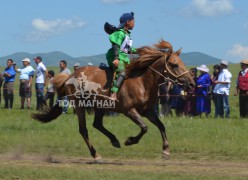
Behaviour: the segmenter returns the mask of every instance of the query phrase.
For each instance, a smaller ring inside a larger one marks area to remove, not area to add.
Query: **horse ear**
[[[182,46],[180,49],[175,52],[178,56],[181,54],[182,48]]]

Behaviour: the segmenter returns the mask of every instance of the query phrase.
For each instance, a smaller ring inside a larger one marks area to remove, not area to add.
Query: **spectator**
[[[239,92],[239,103],[240,117],[243,118],[248,118],[248,60],[242,60],[241,63],[241,71],[239,73],[238,77],[237,86],[235,94],[236,96]]]
[[[46,81],[47,74],[47,70],[45,66],[42,61],[42,58],[39,56],[38,56],[33,59],[37,65],[36,72],[36,79],[35,88],[37,101],[36,106],[36,110],[40,110],[42,108],[43,102],[44,87],[46,83],[45,81]]]
[[[69,69],[67,67],[67,62],[65,60],[61,60],[60,63],[60,73],[62,74],[66,74],[70,75],[71,73]],[[63,102],[64,107],[63,108],[63,114],[67,113],[69,105],[68,99],[67,96],[63,96],[65,97],[58,97],[58,100],[62,100]]]
[[[52,82],[54,78],[54,74],[55,74],[53,70],[49,70],[48,73],[47,86],[46,91],[47,91],[43,98],[43,104],[47,105],[46,100],[50,99],[49,100],[49,107],[52,108],[54,103],[54,96],[55,92],[54,90],[54,86],[53,82]]]
[[[187,89],[186,91],[185,102],[184,111],[184,115],[192,117],[192,116],[196,116],[197,115],[196,108],[196,97],[194,91],[196,90],[193,88],[191,89]],[[197,69],[195,68],[191,68],[190,70],[190,74],[193,79],[196,85],[197,77]]]
[[[71,73],[71,72],[67,67],[67,62],[65,60],[61,60],[59,66],[60,64],[60,73],[62,74],[66,74],[70,75]]]
[[[222,60],[220,64],[221,70],[221,71],[218,77],[218,80],[214,81],[215,87],[213,92],[216,94],[216,111],[215,118],[219,117],[217,116],[224,118],[224,110],[225,112],[225,118],[230,118],[229,98],[229,94],[231,79],[232,75],[228,70],[228,62],[224,60]]]
[[[3,73],[4,81],[3,92],[5,103],[5,104],[4,108],[8,109],[12,109],[13,105],[14,97],[14,85],[15,77],[16,73],[14,68],[13,65],[13,61],[12,59],[8,59],[7,62],[7,67],[6,67],[4,72]]]
[[[3,81],[3,77],[1,73],[0,74],[0,108],[1,106],[1,89]]]
[[[215,115],[213,116],[217,117],[218,115],[216,109],[217,111],[217,97],[216,99],[217,95],[213,92],[215,87],[214,81],[218,80],[219,72],[220,74],[221,69],[220,65],[217,64],[213,66],[213,75],[211,76],[212,88],[211,87],[212,99],[214,104],[215,110]]]
[[[207,118],[211,111],[211,102],[209,97],[207,96],[210,94],[208,94],[211,84],[211,79],[209,73],[208,75],[209,70],[206,65],[202,65],[196,69],[200,71],[200,74],[198,78],[197,77],[195,93],[196,95],[196,108],[197,114],[201,116],[203,112],[204,113],[205,113]]]
[[[32,66],[30,66],[30,59],[26,58],[22,60],[23,62],[23,68],[19,69],[14,65],[15,71],[20,73],[20,81],[19,94],[21,98],[21,109],[25,109],[24,108],[25,99],[26,99],[27,103],[27,109],[30,109],[31,100],[32,92],[32,82],[34,74],[34,70]]]
[[[159,100],[161,108],[159,115],[160,116],[162,117],[167,116],[170,114],[171,114],[169,103],[169,82],[165,82],[159,86]]]
[[[178,116],[178,117],[183,115],[184,108],[184,104],[185,102],[183,97],[184,95],[184,91],[182,87],[177,84],[171,84],[173,85],[169,87],[171,87],[169,91],[170,96],[169,101],[170,107],[171,109],[175,109],[176,116]]]
[[[79,63],[75,63],[74,66],[74,73],[76,70],[77,69],[81,66],[80,65]]]

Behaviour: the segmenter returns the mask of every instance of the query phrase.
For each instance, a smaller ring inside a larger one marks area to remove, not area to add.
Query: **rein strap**
[[[180,83],[176,80],[172,80],[171,78],[167,77],[166,77],[162,74],[150,66],[149,67],[149,68],[161,76],[165,79],[174,83],[182,85],[184,84]],[[163,84],[162,82],[161,86]]]

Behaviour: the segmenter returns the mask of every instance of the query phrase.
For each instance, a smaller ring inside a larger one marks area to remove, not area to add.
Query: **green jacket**
[[[125,29],[120,29],[116,31],[109,36],[109,39],[112,44],[116,44],[118,45],[118,49],[119,59],[121,62],[122,60],[124,64],[129,64],[130,62],[130,60],[128,54],[128,50],[130,50],[135,53],[136,51],[136,49],[134,48],[132,48],[132,41],[130,36],[130,32],[129,31],[127,32],[123,30]],[[112,48],[110,48],[107,53],[106,56],[108,63],[109,67],[112,67],[113,64],[112,63],[115,58],[114,52]]]

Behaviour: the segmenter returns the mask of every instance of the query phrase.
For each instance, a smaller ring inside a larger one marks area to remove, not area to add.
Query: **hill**
[[[197,52],[190,52],[188,53],[183,53],[182,52],[181,57],[184,63],[188,66],[198,66],[202,64],[209,65],[217,64],[222,60],[220,59],[216,58],[203,53]]]
[[[53,51],[55,52],[43,53],[38,53],[32,54],[24,52],[22,52],[14,53],[14,54],[3,57],[0,58],[0,66],[6,66],[6,60],[11,58],[12,59],[19,65],[20,64],[22,64],[22,59],[27,58],[28,58],[32,61],[33,58],[37,56],[41,56],[48,67],[49,66],[58,66],[59,59],[60,60],[64,59],[67,60],[72,59],[74,58],[64,53],[57,51]],[[31,63],[32,65],[32,62]]]
[[[24,52],[19,52],[8,56],[2,57],[0,59],[0,66],[6,66],[6,60],[10,58],[14,60],[18,65],[20,64],[21,66],[22,62],[21,63],[22,59],[26,58],[26,57],[31,59],[31,60],[38,55],[42,57],[44,62],[47,66],[58,66],[60,60],[67,60],[69,66],[73,66],[77,62],[81,64],[81,66],[87,65],[89,62],[97,66],[102,62],[107,63],[106,59],[105,54],[96,55],[92,56],[84,56],[76,58],[75,58],[64,53],[57,51],[53,51],[55,52],[43,53],[38,53],[32,54]],[[220,59],[213,57],[203,53],[197,52],[191,52],[187,53],[182,53],[181,56],[182,59],[187,66],[197,66],[203,64],[210,65],[215,64],[220,62]]]

